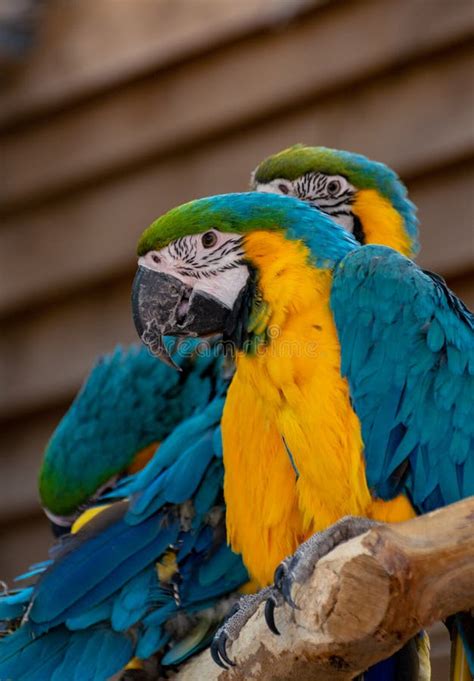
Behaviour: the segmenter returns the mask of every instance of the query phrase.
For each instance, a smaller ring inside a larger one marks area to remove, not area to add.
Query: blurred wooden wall
[[[246,189],[250,170],[267,154],[299,141],[356,150],[393,166],[405,179],[422,218],[422,266],[441,272],[468,304],[474,305],[473,164],[473,127],[472,56],[468,43],[473,28],[472,0],[238,0],[48,0],[39,24],[37,45],[9,76],[0,98],[1,210],[0,243],[0,427],[0,577],[9,579],[29,562],[43,558],[49,537],[36,495],[36,475],[44,445],[97,355],[136,338],[130,318],[129,291],[135,265],[134,250],[137,236],[153,218],[177,203],[207,194]]]

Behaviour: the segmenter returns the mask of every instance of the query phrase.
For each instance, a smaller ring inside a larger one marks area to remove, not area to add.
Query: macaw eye
[[[326,188],[329,195],[334,196],[338,194],[340,192],[341,188],[341,183],[337,180],[332,180],[327,184]]]
[[[282,183],[278,184],[278,190],[283,194],[288,195],[289,193],[289,187],[285,184]]]
[[[217,237],[215,233],[211,231],[210,231],[203,234],[201,239],[203,247],[209,249],[207,248],[211,248],[216,244],[217,240]]]

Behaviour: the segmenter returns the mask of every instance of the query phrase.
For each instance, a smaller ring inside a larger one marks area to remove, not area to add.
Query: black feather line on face
[[[353,212],[353,235],[356,240],[362,245],[366,244],[366,239],[362,223],[358,216]]]
[[[345,210],[336,210],[336,211],[329,213],[328,214],[332,217],[349,216],[353,216],[353,214],[351,211]]]
[[[208,278],[217,275],[221,272],[236,268],[243,263],[244,253],[242,246],[243,238],[239,237],[234,239],[230,239],[207,253],[202,253],[198,256],[196,239],[186,236],[178,239],[170,244],[168,248],[168,253],[173,260],[180,260],[184,265],[177,270],[180,275],[189,276],[198,279],[204,277]],[[220,267],[216,266],[224,257],[234,253],[236,254],[237,259]]]
[[[210,270],[208,269],[204,269],[201,271],[196,271],[200,268],[203,268],[207,266],[196,266],[196,269],[182,268],[176,271],[183,276],[187,276],[192,277],[196,279],[201,279],[202,277],[209,278],[225,271],[238,268],[240,265],[244,264],[245,260],[243,258],[233,262],[225,265],[219,268]]]
[[[193,241],[186,237],[180,237],[175,241],[169,244],[168,251],[172,259],[181,259],[189,262],[193,259],[196,254],[197,250],[196,245]]]
[[[351,203],[350,199],[352,195],[349,191],[347,191],[337,197],[331,197],[328,195],[321,195],[314,197],[314,199],[319,198],[320,201],[319,204],[321,210],[333,208]]]
[[[246,262],[249,272],[249,276],[246,284],[240,292],[229,316],[223,333],[223,337],[225,352],[228,355],[227,350],[231,348],[237,350],[241,350],[249,337],[248,328],[249,321],[253,305],[258,288],[257,283],[257,270],[250,263]]]
[[[297,179],[293,184],[293,188],[296,196],[302,200],[309,201],[326,200],[326,206],[339,205],[346,202],[349,203],[353,201],[354,190],[348,187],[340,194],[334,197],[326,191],[327,184],[336,176],[328,175],[317,172],[310,172]],[[320,203],[318,207],[324,211],[324,206]]]
[[[204,260],[205,263],[212,263],[218,261],[222,258],[232,253],[239,253],[240,256],[243,256],[242,243],[242,238],[229,241],[222,245],[217,249],[211,252]]]

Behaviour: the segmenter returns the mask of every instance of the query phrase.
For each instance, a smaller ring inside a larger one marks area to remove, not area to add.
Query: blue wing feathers
[[[64,629],[51,632],[44,640],[34,639],[31,631],[27,625],[0,642],[0,678],[10,678],[16,681],[41,681],[51,678],[56,668],[61,662],[66,651],[70,636]]]
[[[157,626],[155,627],[149,627],[144,631],[143,635],[139,638],[136,650],[136,656],[141,659],[146,659],[164,647],[172,636],[161,627]]]
[[[180,373],[158,361],[143,347],[133,347],[127,350],[118,347],[115,352],[101,359],[94,368],[48,444],[43,465],[41,490],[46,505],[56,513],[55,504],[63,505],[66,498],[73,504],[80,505],[112,476],[120,473],[130,464],[137,452],[154,442],[160,442],[172,433],[178,424],[204,409],[214,395],[223,395],[227,383],[220,378],[222,358],[210,353],[210,357],[200,357],[184,351],[174,353],[175,360],[184,370]]]
[[[12,620],[22,615],[28,604],[33,592],[33,587],[29,587],[4,596],[0,600],[0,622],[3,620]]]
[[[223,543],[210,559],[204,563],[199,568],[199,580],[200,584],[207,586],[219,580],[235,562],[235,554]]]
[[[72,635],[62,629],[65,641],[62,655],[56,659],[56,665],[53,673],[49,676],[37,677],[43,679],[48,678],[52,681],[104,681],[123,668],[131,658],[133,650],[131,640],[126,636],[117,634],[102,627],[98,627],[83,632],[79,632]],[[43,639],[47,641],[53,634],[49,634]]]
[[[474,383],[469,367],[474,365],[474,317],[438,276],[422,271],[413,263],[391,249],[379,246],[366,246],[346,256],[335,272],[331,303],[341,344],[343,374],[348,378],[353,406],[360,419],[365,446],[366,470],[369,484],[375,495],[390,498],[401,491],[397,485],[391,485],[391,476],[402,465],[404,490],[421,513],[474,493],[473,459]]]
[[[152,586],[156,578],[154,566],[150,566],[139,573],[127,582],[118,595],[114,598],[111,616],[111,620],[112,628],[117,631],[123,631],[128,629],[145,615],[150,605],[150,599]]]
[[[160,556],[177,537],[178,533],[178,523],[176,522],[165,529],[160,531],[159,535],[151,542],[122,562],[114,565],[113,561],[109,563],[109,573],[106,578],[96,584],[73,603],[67,610],[63,609],[52,622],[56,624],[64,620],[65,616],[73,617],[78,615],[99,603],[122,587],[127,580],[152,562],[156,557]],[[35,611],[36,599],[30,614],[32,620],[37,617]],[[93,569],[93,559],[88,569]],[[49,588],[50,593],[54,590],[54,586]],[[51,618],[46,624],[51,626]]]
[[[194,441],[207,431],[209,427],[219,423],[224,403],[224,399],[214,399],[204,410],[183,421],[163,442],[159,449],[159,455],[154,457],[142,471],[129,480],[128,486],[124,490],[120,490],[122,494],[133,494],[143,490],[164,471],[172,465],[189,446]]]
[[[87,541],[78,545],[76,550],[68,553],[63,559],[59,558],[40,580],[35,593],[33,606],[30,614],[33,621],[39,623],[53,620],[104,580],[109,579],[111,573],[118,574],[117,568],[129,558],[135,559],[141,550],[147,547],[161,535],[166,534],[165,539],[158,539],[159,544],[165,543],[168,536],[168,528],[161,528],[160,523],[155,520],[142,523],[136,530],[127,525],[124,520],[120,520]]]
[[[65,622],[66,625],[71,631],[85,629],[93,625],[106,620],[110,620],[112,616],[113,604],[113,598],[110,598],[89,609],[79,615],[70,617],[66,617]]]
[[[113,504],[54,549],[50,560],[31,568],[27,576],[37,579],[35,586],[0,598],[0,612],[11,623],[28,613],[29,622],[0,642],[0,677],[6,668],[23,660],[25,671],[42,655],[41,674],[30,681],[53,677],[65,680],[107,678],[100,672],[96,677],[97,659],[109,677],[124,666],[132,655],[145,656],[174,642],[167,658],[173,664],[209,642],[209,632],[218,624],[209,614],[220,599],[239,588],[249,578],[240,558],[225,545],[225,517],[222,501],[223,468],[220,423],[228,381],[221,378],[221,358],[177,357],[185,369],[181,375],[157,362],[142,350],[123,351],[120,347],[113,355],[100,361],[54,437],[50,457],[74,478],[82,478],[73,461],[90,461],[84,469],[85,478],[98,472],[91,460],[99,461],[101,477],[118,450],[119,466],[127,465],[138,446],[157,441],[162,442],[145,469],[119,483],[115,492],[102,498]],[[191,617],[192,630],[182,638],[173,636],[163,625],[178,614]],[[167,583],[160,584],[156,565],[170,550],[175,554],[176,572]],[[62,448],[67,438],[70,446],[63,454],[62,463],[53,456],[55,447]],[[89,449],[91,439],[95,440],[100,456],[88,451],[85,458],[80,447]],[[153,399],[142,400],[151,391]]]
[[[163,474],[149,485],[145,491],[136,496],[131,505],[132,512],[136,515],[140,515],[154,513],[164,502],[180,504],[192,496],[202,477],[213,455],[212,446],[212,433],[206,433],[196,442],[184,450],[174,464]]]
[[[180,505],[170,505],[165,499],[160,507],[131,525],[127,502],[115,503],[56,549],[52,560],[43,566],[31,598],[31,590],[15,597],[19,602],[11,616],[21,616],[31,601],[29,632],[34,631],[40,650],[54,649],[49,675],[57,668],[67,680],[66,669],[74,662],[75,667],[85,671],[82,678],[95,678],[78,652],[86,650],[86,639],[75,638],[79,633],[96,638],[101,630],[126,635],[131,627],[139,627],[140,633],[134,643],[125,637],[127,656],[148,654],[164,647],[173,639],[161,626],[179,612],[208,612],[219,599],[238,589],[249,578],[240,558],[225,545],[223,506],[217,506],[210,525],[208,515],[215,503],[222,504],[222,460],[216,456],[216,420],[222,411],[222,401],[208,410],[204,418],[198,413],[191,418],[201,436],[196,444],[189,446],[193,439],[187,439],[185,448],[169,457],[170,467],[155,466],[161,470],[156,479],[169,475],[167,485],[157,487],[164,496],[184,501],[194,509],[189,523],[179,510]],[[155,565],[170,547],[175,547],[179,584],[180,604],[176,603],[168,586],[158,584]],[[206,626],[185,637],[168,660],[180,659],[209,642],[208,628],[216,626],[205,615]],[[25,655],[30,659],[31,641],[22,640],[14,657]],[[176,464],[181,465],[181,472],[191,466],[190,474],[180,481]],[[109,648],[104,644],[104,669],[108,667]],[[0,674],[5,670],[2,661],[3,641],[0,645]],[[111,654],[110,664],[117,666],[118,655]],[[134,485],[139,473],[129,480]],[[61,646],[51,646],[61,638]],[[160,457],[161,447],[155,456]]]
[[[156,627],[166,622],[169,618],[177,613],[179,609],[178,605],[173,601],[172,601],[153,611],[143,619],[143,625],[146,627]]]
[[[223,483],[223,477],[224,473],[222,463],[219,459],[214,459],[209,466],[205,476],[198,488],[194,497],[194,507],[197,517],[201,517],[210,510],[212,506],[216,503],[218,495],[222,491]]]

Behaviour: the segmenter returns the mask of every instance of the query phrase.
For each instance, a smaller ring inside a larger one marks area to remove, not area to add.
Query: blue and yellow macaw
[[[154,222],[143,234],[138,247],[139,267],[134,286],[134,313],[137,329],[144,342],[163,356],[163,335],[223,334],[224,341],[236,348],[236,371],[226,397],[222,426],[227,534],[233,550],[240,552],[251,577],[262,587],[271,584],[275,568],[303,543],[293,559],[284,561],[279,569],[281,591],[289,598],[292,582],[302,580],[320,556],[320,540],[309,539],[349,515],[344,532],[348,535],[367,529],[365,520],[399,522],[474,494],[474,377],[474,317],[438,276],[419,269],[414,263],[388,246],[360,246],[350,234],[325,215],[293,197],[260,193],[217,196],[192,202],[176,208]],[[346,170],[346,183],[326,189],[335,205],[356,204],[351,173]],[[226,660],[225,641],[233,629],[226,627],[217,643],[217,650]],[[387,183],[370,179],[375,196],[388,194]],[[146,505],[141,506],[142,520],[147,517]]]
[[[43,502],[54,522],[68,527],[84,504],[95,502],[96,491],[132,466],[136,469],[156,448],[155,444],[170,436],[146,471],[129,479],[118,491],[117,496],[135,494],[124,518],[127,525],[136,523],[138,537],[142,510],[146,508],[145,515],[158,512],[170,499],[163,495],[163,487],[168,485],[168,467],[173,468],[173,480],[179,485],[180,476],[196,463],[196,450],[189,446],[187,455],[179,456],[183,441],[192,442],[197,433],[184,424],[169,436],[180,420],[203,409],[217,394],[221,399],[227,387],[220,370],[221,359],[215,357],[187,359],[174,352],[174,361],[181,364],[181,375],[154,361],[143,350],[127,354],[118,352],[95,369],[82,392],[56,432],[48,448],[40,479]],[[391,170],[361,157],[325,149],[296,146],[265,161],[254,173],[253,186],[260,191],[278,192],[298,196],[329,213],[364,243],[377,242],[392,246],[412,255],[416,247],[416,219],[413,205],[407,200],[405,190]],[[57,573],[64,559],[59,556],[47,582],[38,584],[35,599],[41,601],[46,590],[54,595],[57,585],[68,578],[68,567]],[[182,647],[180,659],[177,650],[169,656],[171,662],[181,659],[205,640],[210,630],[208,626],[200,629],[203,638],[196,636],[191,646],[189,637]],[[190,573],[178,564],[167,583],[186,585]],[[214,402],[214,412],[206,427],[213,432],[212,441],[219,440],[220,413]],[[63,654],[62,678],[66,678],[66,640],[73,641],[67,629],[62,629],[61,649]],[[87,556],[93,538],[89,537],[70,553],[75,556]],[[17,613],[23,612],[30,597],[13,594]],[[104,527],[111,520],[103,518],[97,529],[89,527],[89,535],[97,531],[105,538]],[[247,580],[240,563],[236,562],[234,567],[241,584]],[[213,473],[217,486],[222,485],[222,471],[217,465]],[[84,594],[74,586],[71,590],[71,598],[81,599]],[[106,617],[104,631],[115,631]],[[86,607],[84,639],[89,630]],[[91,561],[85,560],[84,571],[91,569]],[[108,651],[118,663],[112,644]],[[43,645],[50,635],[38,640],[37,645]],[[77,527],[91,517],[88,511]],[[235,590],[237,579],[227,586]],[[163,550],[161,555],[169,559],[169,553]],[[198,480],[192,493],[200,489]],[[370,175],[379,177],[378,182],[370,179]],[[174,610],[167,616],[173,620]],[[195,586],[194,598],[199,601]],[[9,659],[14,663],[15,653]]]
[[[142,468],[155,452],[159,443],[183,420],[208,403],[216,393],[216,382],[223,395],[230,379],[223,374],[221,358],[215,354],[205,358],[190,350],[189,345],[173,352],[173,361],[179,365],[180,373],[154,360],[145,348],[124,352],[119,349],[112,355],[99,361],[47,445],[39,477],[39,490],[44,509],[59,533],[67,530],[84,508],[93,503],[104,489],[113,487],[119,477]],[[392,247],[411,258],[418,250],[416,210],[406,195],[406,190],[393,171],[382,164],[368,160],[361,156],[324,148],[296,145],[264,160],[252,174],[251,185],[254,190],[292,195],[325,212],[355,236],[360,243],[379,243]],[[378,185],[386,187],[383,192],[378,189]]]

